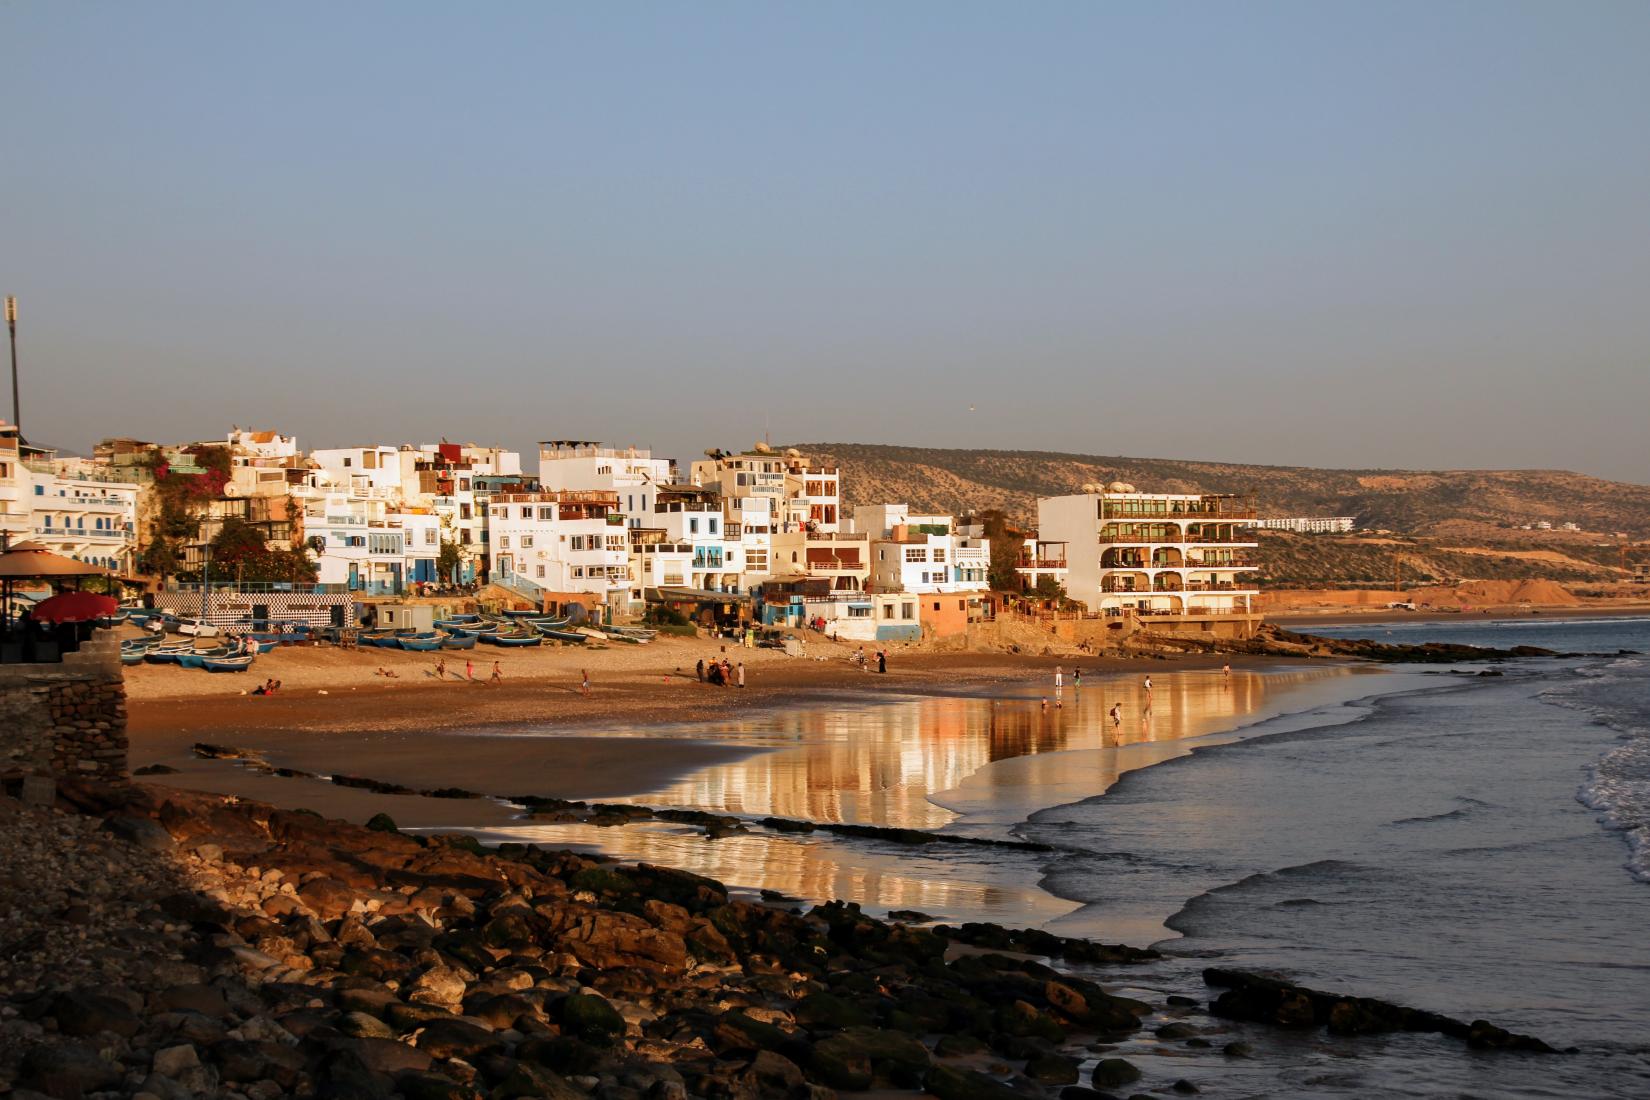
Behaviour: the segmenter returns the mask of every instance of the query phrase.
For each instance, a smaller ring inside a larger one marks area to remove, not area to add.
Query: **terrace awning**
[[[110,570],[57,554],[34,542],[23,542],[0,554],[0,579],[7,580],[29,579],[45,579],[93,576],[111,576]]]

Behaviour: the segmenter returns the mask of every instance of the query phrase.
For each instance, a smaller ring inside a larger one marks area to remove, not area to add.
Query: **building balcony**
[[[1176,532],[1126,532],[1101,532],[1095,537],[1100,544],[1161,545],[1203,545],[1212,544],[1239,547],[1256,547],[1259,543],[1238,536],[1234,533],[1231,537],[1187,534]]]
[[[1066,559],[1042,558],[1020,558],[1016,564],[1016,569],[1031,570],[1063,570],[1069,568]]]

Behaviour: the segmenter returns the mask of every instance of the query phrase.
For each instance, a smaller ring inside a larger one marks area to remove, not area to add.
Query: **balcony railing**
[[[1257,545],[1253,540],[1242,538],[1235,532],[1229,537],[1173,533],[1129,533],[1103,532],[1097,535],[1097,541],[1103,544],[1219,544],[1239,546],[1250,546]]]
[[[1069,566],[1065,559],[1020,559],[1016,565],[1016,569],[1065,569]]]

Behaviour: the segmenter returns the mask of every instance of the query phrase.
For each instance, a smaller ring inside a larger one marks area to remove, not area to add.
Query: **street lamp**
[[[17,428],[20,443],[22,439],[20,416],[17,349],[17,300],[15,296],[6,296],[4,302],[5,318],[9,329],[12,377],[13,405],[13,423]]]

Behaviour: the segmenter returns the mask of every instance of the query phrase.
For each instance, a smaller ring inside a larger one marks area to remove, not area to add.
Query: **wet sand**
[[[938,696],[998,691],[1043,676],[1068,658],[959,653],[894,652],[886,676],[860,671],[840,655],[831,660],[787,658],[773,651],[729,649],[730,659],[747,661],[747,689],[713,687],[695,680],[693,663],[722,655],[715,643],[673,641],[620,653],[623,660],[592,674],[592,695],[577,691],[578,660],[596,654],[542,649],[525,658],[501,657],[507,672],[502,684],[435,678],[429,655],[384,651],[344,653],[319,648],[278,650],[257,661],[258,676],[209,674],[160,665],[128,669],[130,757],[133,768],[162,763],[179,774],[150,777],[155,782],[258,799],[359,821],[385,811],[404,824],[425,826],[482,825],[507,821],[508,811],[491,803],[377,795],[319,780],[274,778],[227,761],[197,759],[190,748],[201,741],[255,750],[271,765],[315,773],[363,776],[418,788],[461,787],[487,794],[607,799],[661,788],[673,780],[760,750],[760,746],[722,744],[712,725],[779,712],[809,713],[913,695]],[[1090,672],[1163,673],[1165,661],[1083,659]],[[271,676],[285,681],[282,692],[269,698],[242,694]],[[1175,668],[1218,667],[1223,658],[1177,660]],[[394,663],[401,675],[389,681],[373,673]],[[1272,659],[1249,659],[1255,668],[1279,663]]]
[[[1310,633],[1314,627],[1410,622],[1445,621],[1469,623],[1482,620],[1518,618],[1554,619],[1638,617],[1650,613],[1650,601],[1624,600],[1603,600],[1581,605],[1544,606],[1538,608],[1525,605],[1476,608],[1469,611],[1364,609],[1324,608],[1315,611],[1295,609],[1285,613],[1267,613],[1267,623],[1298,632]]]

